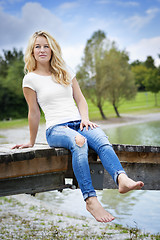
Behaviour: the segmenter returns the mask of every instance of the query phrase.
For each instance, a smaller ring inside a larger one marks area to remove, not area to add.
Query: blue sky
[[[92,35],[94,31],[103,30],[109,39],[115,41],[120,49],[126,49],[129,53],[131,61],[138,59],[141,60],[145,60],[147,55],[151,55],[155,60],[158,66],[160,63],[158,56],[160,52],[160,0],[77,0],[73,1],[57,0],[51,0],[45,1],[39,0],[35,1],[17,0],[0,0],[0,52],[4,49],[8,50],[14,47],[25,50],[29,38],[36,30],[47,30],[54,36],[61,46],[64,58],[68,64],[74,69],[80,64],[86,42]]]

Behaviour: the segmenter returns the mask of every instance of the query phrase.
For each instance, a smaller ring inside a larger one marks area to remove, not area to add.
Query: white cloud
[[[146,13],[152,15],[154,17],[156,13],[160,11],[160,9],[158,8],[151,8],[147,10]]]
[[[127,2],[123,1],[116,1],[117,4],[125,7],[129,6],[134,7],[140,6],[139,5],[139,3],[135,1],[125,1]]]
[[[29,2],[25,4],[22,9],[19,15],[20,17],[9,15],[11,14],[5,13],[0,7],[0,23],[1,21],[0,28],[1,35],[0,42],[0,54],[2,54],[2,49],[8,50],[14,47],[18,49],[22,48],[25,50],[29,38],[35,31],[40,30],[46,30],[51,33],[60,44],[62,49],[63,56],[68,65],[69,65],[75,70],[76,65],[80,64],[81,58],[83,54],[84,48],[83,44],[79,43],[75,45],[70,41],[66,43],[67,36],[72,40],[70,33],[72,26],[69,26],[59,18],[53,14],[50,10],[44,8],[38,3]]]
[[[14,4],[18,2],[23,2],[23,0],[8,0],[8,3]],[[5,2],[7,2],[6,0]]]
[[[129,24],[132,29],[132,30],[136,31],[134,30],[138,31],[144,26],[150,22],[152,18],[151,16],[141,17],[143,16],[140,16],[136,15],[124,21],[127,23],[129,23]]]
[[[31,2],[27,3],[23,6],[21,14],[19,15],[20,17],[10,15],[6,13],[1,9],[0,10],[0,22],[4,24],[0,24],[0,33],[1,31],[0,44],[1,48],[5,49],[12,46],[19,48],[21,48],[25,46],[28,41],[29,36],[38,30],[46,30],[50,32],[56,39],[59,38],[65,38],[65,30],[63,29],[63,25],[61,20],[53,14],[47,9],[43,8],[39,3],[35,3]]]
[[[44,8],[38,3],[30,3],[32,2],[25,4],[23,8],[22,9],[22,19],[24,26],[25,24],[27,28],[30,32],[30,28],[32,32],[38,29],[39,30],[44,29],[50,32],[51,32],[51,34],[58,36],[63,35],[64,30],[62,24],[63,26],[62,21],[49,10],[45,8]]]
[[[130,57],[131,61],[137,60],[138,59],[142,61],[146,60],[147,55],[148,56],[152,56],[155,60],[155,63],[157,66],[160,65],[160,59],[158,58],[158,54],[160,54],[160,36],[156,37],[148,39],[143,39],[136,43],[127,47],[127,51],[130,53]]]
[[[5,14],[1,8],[0,11],[0,22],[4,24],[1,24],[0,27],[0,33],[1,31],[0,44],[1,46],[5,44],[7,44],[13,41],[18,41],[19,39],[16,33],[17,32],[17,28],[21,23],[20,19],[19,19],[14,16],[12,16],[6,13]]]
[[[144,16],[135,15],[129,18],[124,21],[125,23],[129,24],[132,29],[133,30],[137,32],[138,31],[146,25],[156,16],[156,15],[158,11],[159,13],[160,9],[156,8],[151,8],[146,11],[146,15]]]
[[[96,2],[99,4],[113,4],[120,5],[124,7],[130,7],[128,6],[134,7],[139,6],[139,2],[133,1],[124,1],[116,0],[118,1],[106,0],[101,0]]]
[[[101,1],[96,1],[97,4],[109,4],[113,2],[110,0],[99,0]]]
[[[85,46],[81,44],[79,45],[70,46],[64,47],[62,45],[62,50],[64,59],[69,66],[75,71],[78,64],[79,65],[81,63],[81,59],[83,55],[84,49]]]
[[[76,0],[75,2],[66,2],[60,5],[59,8],[63,9],[64,10],[69,10],[75,8],[79,6],[79,4]]]
[[[8,6],[9,4],[13,4],[11,5],[21,2],[25,1],[23,0],[0,0],[0,6],[3,7]]]

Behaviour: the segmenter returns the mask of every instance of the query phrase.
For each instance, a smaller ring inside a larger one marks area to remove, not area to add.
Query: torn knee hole
[[[81,135],[77,135],[75,138],[76,144],[80,147],[82,147],[85,143],[86,139],[82,136]]]

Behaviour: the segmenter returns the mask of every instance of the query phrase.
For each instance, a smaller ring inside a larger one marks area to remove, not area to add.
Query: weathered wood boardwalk
[[[28,193],[33,194],[37,192],[47,191],[56,189],[60,190],[67,187],[78,186],[72,170],[71,155],[68,150],[61,148],[51,148],[45,144],[37,144],[32,148],[11,150],[11,145],[4,144],[0,146],[0,196],[13,195],[11,194]],[[145,185],[143,189],[154,190],[160,190],[160,147],[152,146],[141,146],[119,145],[113,144],[113,147],[117,154],[125,170],[130,177],[136,180],[140,180],[144,181]],[[116,186],[109,174],[104,169],[96,153],[90,149],[89,152],[89,160],[93,184],[95,189],[112,188],[116,188]],[[71,185],[65,183],[65,178],[71,178],[73,180]]]

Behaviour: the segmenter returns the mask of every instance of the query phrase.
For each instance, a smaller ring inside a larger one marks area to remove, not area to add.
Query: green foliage
[[[105,35],[104,31],[96,31],[92,36],[87,42],[84,52],[84,57],[82,60],[82,64],[78,67],[77,78],[84,93],[84,95],[88,98],[98,107],[102,117],[104,120],[106,117],[103,110],[104,104],[107,98],[111,102],[113,106],[118,117],[120,116],[118,110],[120,103],[125,99],[130,99],[134,97],[136,93],[136,89],[134,79],[128,62],[129,60],[128,54],[124,51],[118,50],[114,42],[111,42]]]
[[[23,55],[22,51],[17,51],[14,47],[13,51],[11,51],[3,50],[3,56],[0,56],[0,112],[0,119],[6,119],[15,118],[26,117],[27,115],[27,105],[23,96],[22,89],[22,80],[24,76],[23,70],[24,68]]]
[[[149,55],[144,63],[134,64],[133,63],[131,68],[135,78],[135,82],[139,90],[144,90],[149,91],[155,94],[155,104],[157,107],[157,94],[160,90],[160,73],[159,68],[156,68],[154,64],[154,59],[150,56]]]
[[[160,75],[158,74],[158,70],[156,69],[148,69],[148,71],[145,77],[144,82],[147,91],[150,91],[154,93],[158,93],[160,90]]]
[[[134,79],[133,74],[130,69],[130,67],[128,61],[129,60],[128,55],[125,51],[119,51],[114,45],[107,53],[104,60],[105,64],[106,78],[108,81],[107,93],[107,97],[108,101],[112,104],[117,115],[119,118],[119,114],[118,109],[124,100],[129,100],[135,97],[136,93],[136,88]]]
[[[102,62],[104,58],[104,54],[105,50],[104,45],[104,40],[106,40],[106,38],[105,33],[101,31],[96,31],[92,36],[87,42],[86,46],[84,50],[84,57],[82,60],[82,64],[79,68],[77,74],[77,78],[84,93],[86,97],[91,99],[91,100],[99,109],[103,118],[106,118],[103,112],[102,106],[106,97],[106,86],[102,83],[106,83],[104,77],[102,73]]]
[[[132,65],[131,69],[134,75],[135,81],[135,83],[137,87],[140,91],[144,91],[145,89],[144,80],[147,74],[148,74],[148,70],[146,66],[143,64],[140,64],[136,65]]]
[[[137,66],[143,64],[141,61],[137,60],[134,61],[129,65],[133,66]]]
[[[160,90],[160,66],[158,67],[155,66],[154,59],[151,57],[153,56],[148,56],[146,60],[144,62],[134,61],[131,65],[132,72],[134,73],[135,81],[136,84],[139,90],[152,91],[150,92],[155,93],[155,105],[157,105],[157,94]],[[159,56],[160,58],[160,55]]]
[[[156,68],[154,62],[154,58],[153,60],[152,56],[147,56],[147,58],[145,62],[144,61],[144,65],[148,68],[155,69]]]
[[[148,68],[148,73],[145,78],[144,80],[144,84],[146,88],[147,91],[151,91],[151,92],[155,93],[155,104],[157,107],[157,95],[156,95],[160,90],[160,74],[159,76],[158,71],[159,70],[150,68],[149,70]]]
[[[24,64],[22,60],[15,60],[8,68],[7,75],[5,79],[4,80],[4,86],[9,90],[18,96],[22,96],[22,81],[24,76],[23,67],[24,69]]]

